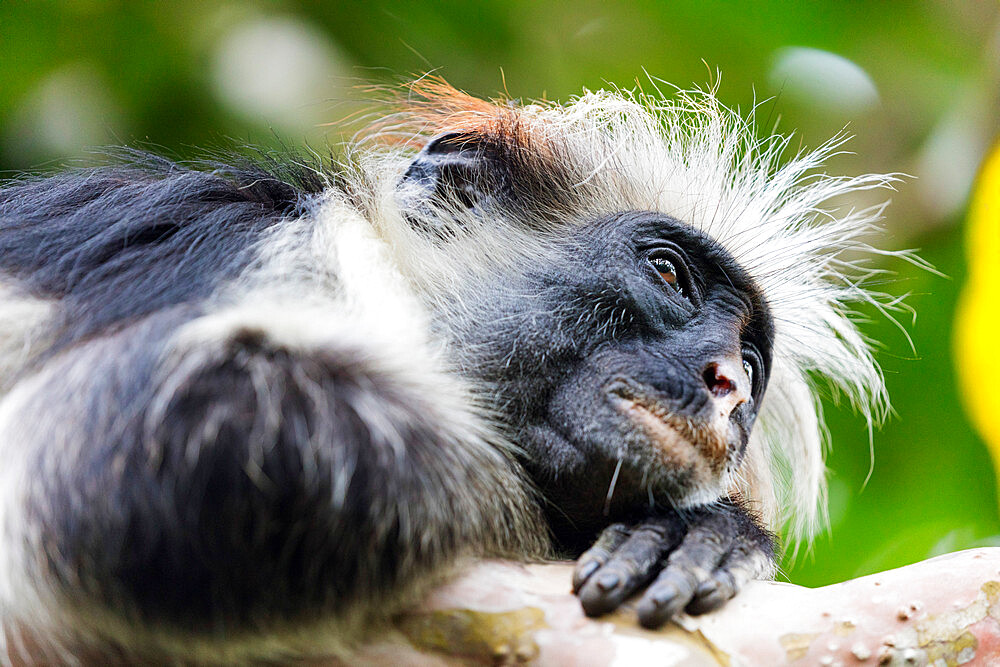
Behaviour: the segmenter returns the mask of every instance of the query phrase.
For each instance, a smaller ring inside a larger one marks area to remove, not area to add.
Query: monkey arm
[[[512,495],[470,499],[470,489],[501,487],[508,469],[489,454],[450,439],[426,419],[434,411],[376,363],[347,347],[292,348],[245,326],[191,345],[192,327],[220,332],[214,322],[185,313],[165,313],[63,353],[16,387],[0,406],[0,437],[27,454],[3,467],[8,512],[21,511],[35,523],[12,524],[20,561],[3,561],[17,586],[0,587],[0,609],[6,629],[26,627],[42,645],[63,638],[72,650],[113,651],[122,637],[112,629],[129,623],[128,649],[151,656],[167,655],[171,637],[182,636],[208,650],[230,650],[210,632],[219,622],[270,638],[288,618],[302,625],[322,616],[325,630],[308,639],[311,650],[342,637],[329,629],[335,621],[358,635],[351,622],[392,611],[400,599],[430,585],[460,553],[477,552],[488,506],[492,520],[516,527],[521,503],[502,506]],[[259,651],[250,641],[231,650]],[[225,661],[242,662],[244,654],[230,654]],[[443,507],[461,510],[445,516]]]

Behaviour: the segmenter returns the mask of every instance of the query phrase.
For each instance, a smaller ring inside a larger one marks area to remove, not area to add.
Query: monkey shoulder
[[[116,164],[8,182],[0,190],[0,280],[9,292],[58,304],[62,345],[96,334],[120,322],[133,320],[182,303],[196,303],[208,297],[221,283],[236,276],[254,261],[256,250],[271,229],[307,213],[326,182],[314,174],[311,180],[247,161],[230,165],[208,162],[200,170],[145,153],[128,150]]]

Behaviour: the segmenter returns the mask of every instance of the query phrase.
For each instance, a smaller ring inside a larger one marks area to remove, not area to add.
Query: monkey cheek
[[[709,425],[671,415],[633,400],[621,399],[616,406],[625,418],[626,428],[633,437],[649,448],[653,460],[657,462],[669,479],[673,480],[674,492],[681,495],[675,499],[682,502],[690,496],[702,496],[720,487],[720,483],[730,462],[730,425]]]
[[[739,468],[745,456],[749,442],[749,431],[733,423],[729,423],[729,428],[727,452],[726,469],[729,472],[733,472]]]

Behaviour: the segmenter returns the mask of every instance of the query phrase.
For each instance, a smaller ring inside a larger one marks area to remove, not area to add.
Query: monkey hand
[[[614,524],[604,530],[595,544],[578,559],[573,579],[573,588],[588,616],[597,616],[616,610],[631,594],[645,588],[637,606],[639,622],[645,627],[657,628],[683,610],[691,614],[702,614],[719,608],[739,591],[748,580],[771,577],[774,571],[775,540],[742,505],[726,500],[719,503],[645,519],[632,525]]]

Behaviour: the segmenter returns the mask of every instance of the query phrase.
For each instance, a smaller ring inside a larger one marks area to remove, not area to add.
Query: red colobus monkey
[[[860,242],[879,210],[824,215],[829,198],[889,184],[890,177],[831,178],[814,174],[836,142],[781,164],[783,138],[756,139],[752,124],[719,105],[711,93],[680,94],[673,100],[628,93],[587,93],[565,105],[494,103],[474,99],[438,81],[425,80],[334,168],[268,161],[194,169],[141,153],[116,164],[9,183],[0,192],[0,612],[7,655],[52,659],[81,654],[192,661],[275,659],[340,652],[369,625],[408,602],[461,556],[580,557],[573,584],[587,614],[602,615],[637,591],[639,622],[655,628],[683,609],[698,614],[723,605],[749,579],[774,573],[774,526],[788,518],[801,534],[813,524],[823,489],[820,431],[809,374],[827,376],[876,419],[885,406],[884,385],[864,339],[844,313],[846,302],[872,300],[838,256]]]

